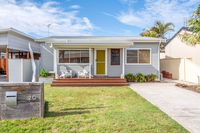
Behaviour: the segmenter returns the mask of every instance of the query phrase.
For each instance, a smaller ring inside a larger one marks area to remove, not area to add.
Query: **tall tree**
[[[200,44],[200,3],[197,8],[197,11],[194,12],[191,19],[188,22],[188,26],[189,32],[186,32],[182,35],[180,35],[181,39],[188,44],[193,45]]]
[[[172,23],[163,23],[160,21],[156,21],[154,26],[151,28],[149,28],[151,29],[145,28],[145,32],[143,32],[139,35],[149,37],[154,37],[159,38],[166,39],[166,34],[170,32],[170,31],[174,31],[174,24]],[[165,45],[163,42],[161,45],[161,49],[163,49]]]
[[[149,37],[154,37],[166,39],[166,34],[171,31],[174,31],[174,24],[172,23],[163,23],[160,21],[156,21],[154,26],[153,27],[149,29],[150,28],[145,28],[145,30],[144,28],[145,32],[143,32],[139,35]]]

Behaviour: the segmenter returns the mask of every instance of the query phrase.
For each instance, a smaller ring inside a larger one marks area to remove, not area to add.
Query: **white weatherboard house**
[[[83,73],[87,73],[87,78],[99,77],[124,78],[124,75],[130,73],[156,74],[159,80],[160,76],[160,59],[159,55],[160,47],[160,43],[166,41],[158,38],[123,36],[53,36],[45,38],[34,39],[34,43],[40,44],[40,56],[39,60],[40,68],[43,68],[47,71],[55,71],[55,78],[63,78],[62,76],[64,70],[67,70],[69,73],[68,77],[73,78],[83,76]]]

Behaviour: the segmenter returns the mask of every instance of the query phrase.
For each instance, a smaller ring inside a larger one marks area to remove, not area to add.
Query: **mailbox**
[[[17,104],[17,91],[7,91],[5,95],[5,102],[7,106],[16,106]]]

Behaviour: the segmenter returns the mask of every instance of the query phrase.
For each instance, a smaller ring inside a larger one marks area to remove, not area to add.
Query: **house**
[[[49,37],[36,39],[35,38],[33,44],[38,46],[40,46],[40,51],[39,66],[47,71],[55,71],[55,79],[60,79],[62,74],[62,69],[63,67],[72,73],[71,77],[76,78],[79,76],[79,72],[84,70],[84,71],[88,72],[87,79],[102,78],[108,79],[109,78],[122,78],[123,80],[125,74],[132,73],[155,74],[160,80],[160,56],[159,58],[160,43],[165,41],[165,40],[157,38],[140,37],[122,36],[53,36]]]
[[[200,45],[189,45],[182,41],[180,37],[180,35],[184,34],[185,32],[188,33],[192,33],[185,27],[183,27],[168,41],[166,46],[165,49],[165,55],[164,59],[161,59],[161,71],[166,71],[172,73],[172,78],[175,79],[176,79],[189,82],[197,83],[199,82],[200,70]]]
[[[0,72],[1,80],[5,81],[6,80],[12,82],[20,82],[31,81],[31,76],[32,72],[31,69],[31,65],[29,49],[29,43],[30,43],[33,50],[35,59],[39,61],[40,53],[40,47],[39,43],[35,42],[34,38],[24,33],[13,28],[10,28],[6,29],[0,29]],[[5,77],[7,79],[5,79],[1,77]]]

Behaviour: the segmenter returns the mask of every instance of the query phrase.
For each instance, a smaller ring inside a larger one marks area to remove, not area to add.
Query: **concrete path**
[[[200,94],[198,93],[183,89],[175,86],[175,83],[131,83],[130,85],[132,89],[142,96],[150,102],[158,107],[164,112],[170,116],[171,118],[175,120],[188,130],[193,133],[200,133]]]

